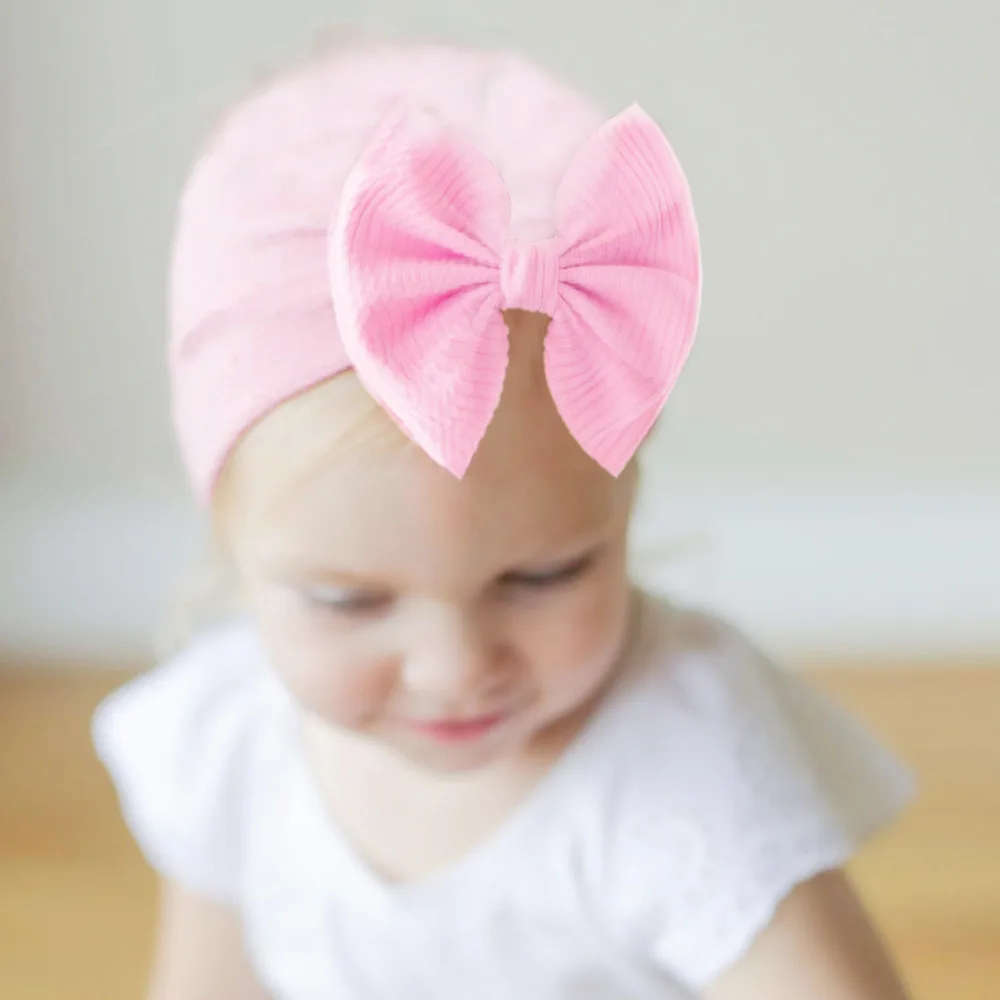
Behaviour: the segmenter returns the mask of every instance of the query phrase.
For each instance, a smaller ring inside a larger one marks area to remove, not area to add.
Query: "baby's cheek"
[[[586,686],[599,682],[611,667],[621,646],[627,626],[628,591],[626,586],[612,582],[607,585],[584,589],[557,622],[553,622],[552,647],[542,662],[552,664],[553,672],[566,682]]]
[[[274,650],[273,660],[277,674],[296,700],[309,711],[336,725],[347,727],[362,726],[378,714],[394,688],[394,670],[392,665],[378,660],[346,658],[334,652],[287,648]]]
[[[336,623],[327,621],[316,613],[300,607],[293,601],[279,600],[264,592],[254,604],[255,617],[270,662],[278,678],[303,707],[337,725],[352,726],[376,713],[395,685],[395,668],[393,663],[376,649],[361,646]]]

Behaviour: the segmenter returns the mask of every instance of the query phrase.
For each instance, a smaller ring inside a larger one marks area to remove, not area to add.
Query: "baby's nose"
[[[403,684],[410,693],[440,702],[456,703],[462,701],[471,701],[482,696],[492,687],[498,661],[492,641],[481,629],[457,616],[442,616],[430,635],[405,658],[403,666]]]

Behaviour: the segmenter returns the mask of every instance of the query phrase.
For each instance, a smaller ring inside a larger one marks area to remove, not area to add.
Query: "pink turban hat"
[[[172,263],[170,356],[173,414],[182,457],[200,502],[207,503],[225,460],[242,434],[280,403],[353,366],[338,330],[329,263],[331,221],[351,171],[381,122],[402,102],[430,113],[491,161],[510,196],[510,235],[525,242],[552,238],[557,188],[575,155],[606,119],[603,113],[579,93],[514,54],[436,45],[410,46],[375,44],[341,50],[289,73],[243,103],[228,116],[197,163],[182,195]],[[700,288],[698,273],[690,274],[694,287]]]

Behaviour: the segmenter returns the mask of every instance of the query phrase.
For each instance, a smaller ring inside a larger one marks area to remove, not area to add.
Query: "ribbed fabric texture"
[[[645,437],[678,377],[694,338],[700,299],[700,269],[697,231],[687,183],[665,136],[648,115],[635,105],[600,127],[574,158],[556,193],[556,237],[524,245],[509,242],[510,198],[494,166],[466,140],[413,110],[398,110],[384,125],[348,177],[329,248],[333,296],[342,342],[360,379],[418,445],[457,477],[463,475],[499,403],[508,358],[507,331],[500,309],[519,308],[551,315],[544,351],[546,378],[559,414],[584,450],[613,475],[620,473]]]

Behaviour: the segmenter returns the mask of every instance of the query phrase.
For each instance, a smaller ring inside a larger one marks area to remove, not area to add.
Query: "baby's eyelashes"
[[[303,595],[309,603],[322,608],[346,614],[367,614],[385,610],[392,602],[393,596],[388,593],[347,588],[327,587],[313,587],[304,591]]]
[[[537,571],[509,571],[502,576],[499,581],[502,586],[520,586],[539,589],[555,586],[573,581],[584,575],[593,567],[597,560],[597,552],[589,552],[566,563]]]
[[[540,567],[509,570],[498,576],[484,593],[502,597],[523,592],[537,593],[566,586],[586,576],[599,561],[601,551],[600,547],[566,560]],[[341,615],[357,617],[380,615],[389,611],[402,595],[389,588],[345,586],[326,584],[314,584],[295,588],[299,596],[311,607]]]

